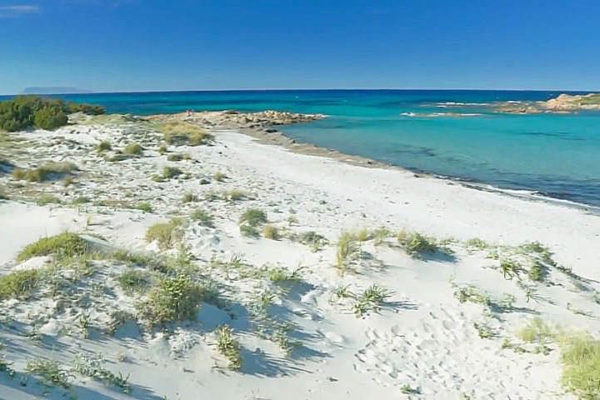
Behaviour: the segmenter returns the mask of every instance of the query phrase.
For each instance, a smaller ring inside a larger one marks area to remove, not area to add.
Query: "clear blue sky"
[[[288,0],[207,1],[129,0],[0,0],[0,94],[14,94],[29,86],[67,86],[98,91],[115,91],[280,88],[490,88],[600,90],[600,0],[447,0],[334,1]]]

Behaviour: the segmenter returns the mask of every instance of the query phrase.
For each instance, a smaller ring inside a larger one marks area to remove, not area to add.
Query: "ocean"
[[[172,113],[187,110],[214,110],[233,109],[243,111],[255,111],[269,109],[306,113],[324,113],[327,119],[307,124],[282,127],[283,133],[294,139],[385,162],[412,170],[506,189],[530,191],[554,198],[600,207],[600,112],[583,112],[575,114],[551,114],[517,115],[494,113],[489,104],[500,101],[519,101],[546,100],[559,95],[561,91],[494,91],[438,90],[271,90],[267,91],[220,91],[129,93],[65,95],[57,96],[69,100],[104,105],[108,112],[137,114]]]

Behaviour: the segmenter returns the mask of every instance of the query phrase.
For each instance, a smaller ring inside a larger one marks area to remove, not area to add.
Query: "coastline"
[[[510,189],[497,187],[483,182],[470,181],[455,177],[436,174],[423,171],[415,171],[404,167],[357,155],[347,154],[334,149],[326,148],[307,142],[300,142],[287,136],[284,131],[270,129],[266,130],[262,128],[238,128],[239,132],[255,138],[260,143],[282,146],[292,152],[329,158],[354,165],[370,168],[376,168],[395,169],[413,174],[418,178],[428,178],[439,179],[464,186],[476,190],[482,190],[531,201],[549,203],[577,209],[596,215],[600,215],[600,207],[568,200],[556,198],[525,189]]]

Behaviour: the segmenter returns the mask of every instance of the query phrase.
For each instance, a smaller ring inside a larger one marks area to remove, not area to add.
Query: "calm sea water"
[[[322,113],[328,115],[328,119],[308,124],[283,127],[284,133],[295,139],[342,151],[349,154],[360,155],[415,170],[492,185],[501,188],[530,190],[554,197],[600,207],[600,113],[591,112],[567,115],[510,115],[493,113],[488,104],[498,101],[525,100],[544,100],[557,96],[561,92],[523,91],[502,91],[341,90],[307,91],[162,92],[154,93],[63,95],[66,99],[105,105],[110,112],[142,114],[178,112],[188,109],[199,110],[234,109],[244,111],[271,109],[308,113]]]

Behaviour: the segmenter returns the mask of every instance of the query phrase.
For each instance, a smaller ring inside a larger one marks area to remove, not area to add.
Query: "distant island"
[[[92,93],[92,91],[84,89],[81,89],[73,87],[61,87],[63,86],[49,87],[42,86],[38,87],[28,87],[23,90],[23,94],[64,94],[87,93]]]

